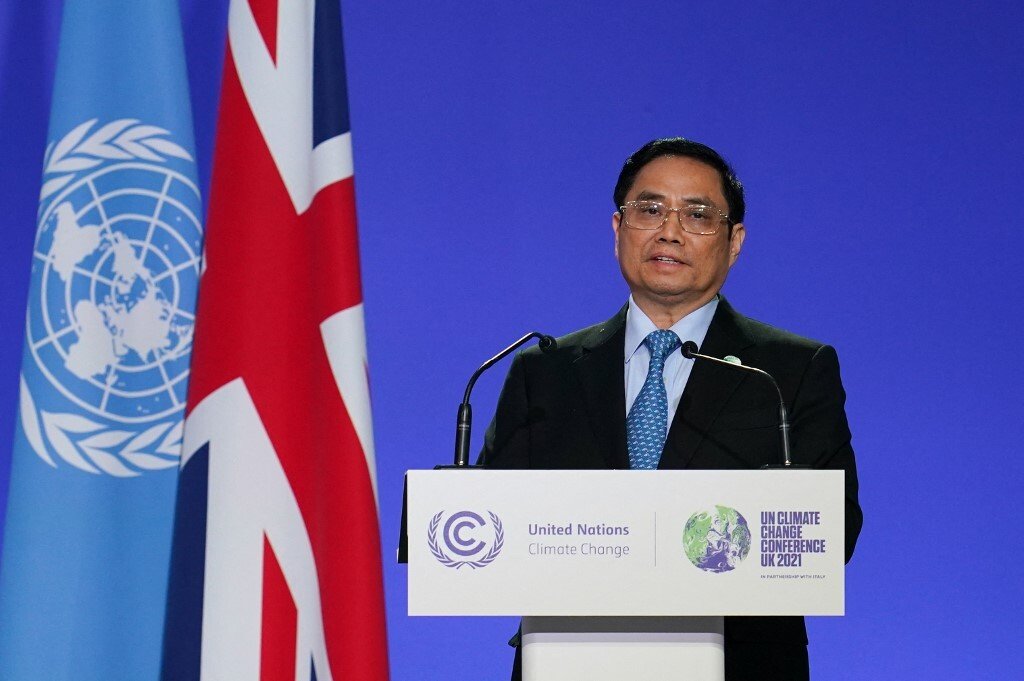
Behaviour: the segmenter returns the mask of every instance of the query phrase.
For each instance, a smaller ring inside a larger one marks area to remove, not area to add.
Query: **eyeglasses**
[[[712,206],[697,204],[688,205],[678,208],[670,208],[659,202],[644,200],[630,201],[620,208],[625,224],[629,227],[641,230],[658,230],[665,224],[672,212],[677,213],[679,222],[683,230],[689,233],[703,235],[711,235],[716,234],[722,224],[730,222],[727,214]]]

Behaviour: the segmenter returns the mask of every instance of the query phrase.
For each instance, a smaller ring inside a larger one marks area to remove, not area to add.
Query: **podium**
[[[547,470],[441,470],[407,472],[408,615],[522,616],[523,680],[605,679],[721,681],[724,674],[723,616],[735,615],[842,615],[844,610],[844,496],[842,471],[796,470],[717,471]]]

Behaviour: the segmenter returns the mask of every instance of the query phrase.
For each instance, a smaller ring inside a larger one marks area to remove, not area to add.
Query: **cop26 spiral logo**
[[[482,516],[472,511],[463,510],[451,514],[441,526],[446,512],[442,511],[433,516],[429,524],[427,536],[428,546],[433,556],[443,565],[457,569],[467,565],[474,569],[487,566],[497,558],[503,546],[504,536],[502,524],[498,516],[492,512],[487,512],[490,522],[490,531],[487,530],[488,523]],[[439,541],[437,532],[441,528],[441,536]]]
[[[126,118],[101,123],[97,118],[83,122],[49,145],[45,157],[26,326],[26,354],[21,381],[20,416],[25,439],[43,461],[56,469],[61,462],[84,472],[126,478],[179,465],[183,415],[195,316],[195,298],[202,260],[201,204],[192,156],[163,128]]]

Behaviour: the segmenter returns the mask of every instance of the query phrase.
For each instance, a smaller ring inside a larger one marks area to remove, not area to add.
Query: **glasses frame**
[[[676,217],[681,229],[687,233],[704,236],[711,236],[718,233],[722,224],[734,225],[728,214],[714,206],[705,204],[690,204],[677,208],[670,208],[660,201],[646,200],[638,200],[628,201],[618,208],[623,222],[627,227],[641,231],[655,231],[663,228],[672,213],[676,213]],[[655,204],[663,207],[667,212],[661,224],[656,227],[640,227],[630,224],[625,215],[626,207],[635,207],[640,204]],[[679,214],[681,211],[694,208],[703,208],[713,211],[718,214],[721,219],[713,232],[694,232],[687,229]]]

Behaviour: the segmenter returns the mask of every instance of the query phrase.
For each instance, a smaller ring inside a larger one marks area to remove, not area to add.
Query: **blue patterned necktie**
[[[649,334],[643,341],[650,353],[650,362],[647,377],[627,416],[627,444],[631,469],[654,469],[658,467],[667,434],[668,399],[663,376],[664,363],[667,356],[681,346],[681,341],[672,330],[658,330]]]

